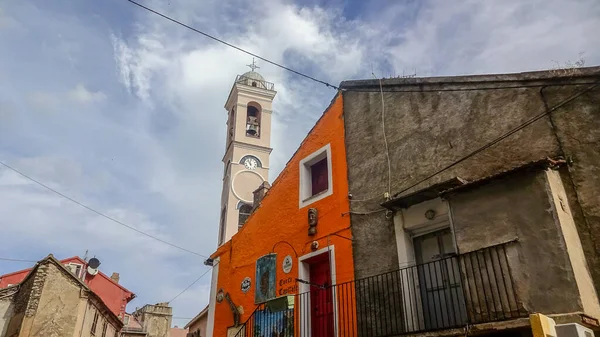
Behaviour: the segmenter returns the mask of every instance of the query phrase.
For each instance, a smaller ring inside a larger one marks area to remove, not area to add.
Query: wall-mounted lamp
[[[213,266],[213,264],[214,260],[210,258],[209,258],[204,261],[204,265],[209,266]]]

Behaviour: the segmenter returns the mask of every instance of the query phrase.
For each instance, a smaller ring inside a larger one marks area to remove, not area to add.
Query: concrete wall
[[[523,308],[530,312],[542,312],[547,314],[583,311],[581,300],[560,224],[553,209],[544,170],[536,172],[517,172],[511,175],[475,188],[462,190],[447,196],[451,211],[456,243],[461,254],[518,239],[517,244],[507,247],[508,260],[517,294]]]
[[[392,79],[382,81],[384,91],[397,90],[414,92],[384,92],[385,114],[385,128],[391,164],[391,194],[401,191],[415,182],[443,168],[542,112],[574,94],[590,88],[589,83],[600,80],[600,68],[587,68],[557,80],[553,72],[424,79]],[[545,117],[501,142],[415,187],[411,191],[421,189],[457,176],[469,180],[475,180],[539,159],[563,155],[572,156],[574,163],[563,176],[568,197],[596,289],[600,288],[600,200],[597,196],[600,188],[600,152],[594,144],[600,144],[600,89],[597,87],[552,113],[552,118]],[[343,81],[344,113],[348,159],[349,192],[353,195],[352,211],[359,213],[379,209],[388,185],[388,170],[382,126],[382,107],[379,81]],[[390,221],[381,213],[367,215],[351,215],[354,238],[355,277],[360,278],[398,268],[394,229]],[[533,86],[518,88],[499,88],[520,85]],[[553,85],[543,90],[543,98],[539,90],[545,85]]]

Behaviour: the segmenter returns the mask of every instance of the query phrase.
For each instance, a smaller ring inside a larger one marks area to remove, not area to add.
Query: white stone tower
[[[226,150],[223,159],[224,165],[224,173],[221,206],[221,214],[218,243],[219,246],[230,239],[243,224],[251,211],[253,199],[253,191],[257,189],[263,181],[268,181],[269,157],[272,150],[270,146],[272,102],[276,94],[273,83],[267,82],[260,74],[255,71],[257,67],[254,62],[250,66],[251,71],[237,76],[224,107],[228,113]]]

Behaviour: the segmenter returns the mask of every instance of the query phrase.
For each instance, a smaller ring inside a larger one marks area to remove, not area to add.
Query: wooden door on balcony
[[[423,323],[425,329],[429,330],[461,326],[467,322],[467,316],[463,292],[461,284],[460,270],[450,228],[441,230],[414,238],[414,244],[417,262],[418,278],[421,299]]]
[[[333,300],[331,284],[331,270],[329,262],[329,254],[321,254],[320,258],[310,261],[310,280],[311,286],[310,290],[311,324],[311,337],[328,337],[333,336],[334,330]]]

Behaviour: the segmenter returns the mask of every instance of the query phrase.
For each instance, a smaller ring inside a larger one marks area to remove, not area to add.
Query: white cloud
[[[58,97],[52,93],[40,91],[37,91],[30,94],[28,99],[31,104],[35,107],[42,110],[46,110],[55,108],[58,105],[59,101]]]
[[[56,189],[130,225],[207,256],[216,246],[226,119],[223,105],[236,75],[244,72],[253,58],[124,2],[90,2],[83,6],[72,6],[68,0],[58,0],[51,6],[21,2],[4,3],[0,19],[8,17],[24,25],[16,44],[14,34],[0,34],[0,51],[0,75],[10,80],[0,83],[0,158]],[[600,4],[593,0],[566,1],[560,0],[461,2],[429,1],[371,4],[355,18],[346,18],[341,8],[326,8],[280,0],[262,2],[234,1],[149,1],[144,4],[250,51],[334,84],[349,78],[371,78],[371,71],[386,76],[416,69],[418,75],[447,75],[469,73],[518,71],[553,67],[552,61],[574,60],[580,51],[586,51],[586,65],[600,64],[599,35],[590,32],[600,31]],[[12,225],[0,238],[0,254],[26,258],[40,258],[51,252],[60,257],[82,254],[87,250],[101,258],[103,272],[120,271],[122,283],[139,295],[131,306],[169,300],[206,270],[201,259],[141,235],[79,207],[0,167],[0,217]],[[273,180],[328,104],[336,91],[258,60],[261,74],[276,85],[277,95],[274,103],[271,174]],[[209,275],[173,303],[176,316],[193,317],[207,303]],[[49,107],[66,112],[62,114],[38,114]],[[0,273],[13,267],[0,264]],[[86,113],[69,114],[84,108]]]
[[[69,98],[75,102],[86,104],[89,103],[98,103],[104,101],[107,97],[103,92],[99,91],[94,92],[89,90],[82,84],[77,84],[76,87],[69,91],[68,94]]]

